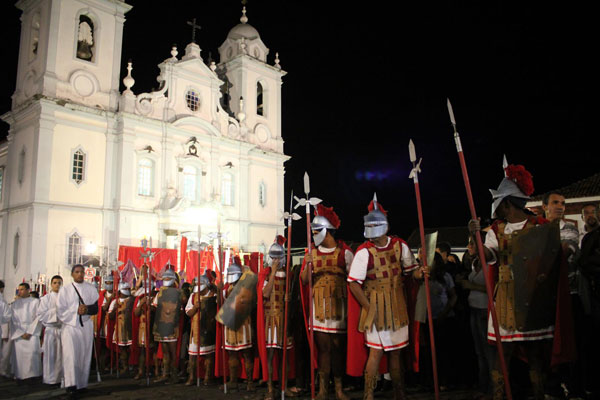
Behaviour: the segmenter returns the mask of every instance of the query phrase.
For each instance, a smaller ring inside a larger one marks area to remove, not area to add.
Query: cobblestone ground
[[[164,400],[183,399],[201,399],[256,400],[263,399],[266,392],[266,385],[258,385],[256,392],[252,393],[241,391],[225,395],[216,385],[207,388],[194,386],[188,387],[181,383],[172,385],[156,384],[150,383],[150,386],[146,386],[146,381],[140,382],[127,377],[118,379],[109,375],[102,375],[102,383],[97,383],[96,375],[92,372],[90,376],[90,387],[76,397],[81,399],[116,400],[129,399],[133,400],[140,399],[160,399]],[[0,378],[0,399],[34,400],[39,399],[68,399],[64,389],[57,388],[42,384],[40,379],[32,379],[17,383],[13,380]],[[443,391],[441,398],[449,400],[469,400],[475,397],[472,391]],[[434,394],[414,388],[410,386],[407,391],[409,399],[419,400],[432,399]],[[388,391],[378,391],[375,398],[382,399],[393,398],[392,393]],[[346,393],[353,399],[362,399],[362,390],[351,390]],[[310,399],[309,395],[296,398],[303,400]],[[333,392],[330,399],[334,399]]]

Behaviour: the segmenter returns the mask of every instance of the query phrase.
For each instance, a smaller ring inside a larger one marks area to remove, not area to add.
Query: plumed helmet
[[[375,193],[373,199],[368,207],[369,213],[364,216],[364,227],[365,225],[364,236],[365,238],[370,239],[380,237],[386,234],[388,230],[388,226],[387,213],[383,208],[378,202],[377,198]]]
[[[311,224],[311,231],[317,231],[317,234],[313,233],[313,239],[317,247],[322,243],[326,236],[328,230],[334,230],[338,229],[340,225],[340,221],[338,215],[333,211],[333,207],[326,207],[319,203],[315,209],[314,215],[315,215]]]
[[[497,190],[490,189],[493,198],[492,211],[492,217],[495,218],[497,208],[504,199],[508,197],[515,197],[525,199],[529,199],[534,190],[532,179],[532,175],[521,165],[506,165],[504,168],[505,176],[501,182]]]

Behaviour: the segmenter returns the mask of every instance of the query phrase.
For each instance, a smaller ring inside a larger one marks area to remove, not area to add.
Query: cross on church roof
[[[201,26],[197,25],[196,22],[196,18],[192,18],[194,19],[191,21],[189,21],[186,23],[192,27],[192,43],[196,43],[195,40],[195,34],[197,29],[200,30],[201,28]]]

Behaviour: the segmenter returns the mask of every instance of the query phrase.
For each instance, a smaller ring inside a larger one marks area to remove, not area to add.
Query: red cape
[[[310,341],[309,322],[310,312],[309,307],[311,307],[311,300],[309,297],[309,285],[303,283],[300,277],[300,291],[302,304],[302,308],[307,336],[307,338],[309,341],[309,348],[310,346]],[[352,249],[348,246],[341,240],[336,241],[337,246],[343,250],[340,254],[340,258],[345,256],[345,250],[348,250],[352,252]],[[314,357],[313,356],[314,362],[313,369],[318,368],[318,350],[316,344],[313,349]],[[300,274],[304,271],[306,264],[303,258],[303,261]],[[347,357],[351,357],[353,353],[349,351]],[[350,297],[348,296],[348,302]],[[358,326],[358,321],[356,325]],[[306,249],[305,252],[306,255]]]
[[[576,358],[576,350],[572,312],[571,300],[568,281],[568,263],[566,258],[561,249],[561,254],[562,260],[560,268],[558,285],[554,336],[552,340],[551,357],[551,366],[555,366],[563,363],[573,362]],[[495,287],[498,279],[498,270],[497,265],[490,265],[490,272],[489,277],[492,281],[492,287]],[[530,217],[527,224],[533,223],[539,225],[550,223],[546,218],[539,217]],[[496,220],[492,226],[492,230],[497,233],[499,224],[504,221]],[[523,353],[518,356],[526,361],[526,357]],[[497,343],[493,340],[487,340],[490,344],[494,345]]]

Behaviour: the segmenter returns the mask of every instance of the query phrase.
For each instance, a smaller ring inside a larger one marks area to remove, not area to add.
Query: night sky
[[[561,3],[480,1],[412,2],[363,2],[353,6],[350,2],[251,0],[247,4],[249,23],[257,29],[270,52],[268,60],[272,66],[276,51],[280,54],[282,68],[288,72],[283,85],[283,135],[286,153],[293,158],[285,166],[286,207],[290,191],[303,192],[303,172],[310,174],[312,195],[335,207],[343,223],[338,236],[349,241],[362,241],[362,217],[375,190],[389,214],[392,232],[405,237],[417,227],[414,187],[409,175],[408,142],[411,137],[423,161],[420,179],[426,227],[465,225],[469,215],[463,182],[446,107],[446,97],[451,99],[462,139],[478,214],[489,218],[491,199],[488,188],[496,188],[502,178],[502,157],[505,153],[510,163],[524,164],[533,175],[537,194],[558,188],[598,172],[596,124],[592,125],[593,82],[599,68],[593,59],[598,47],[593,37],[592,9],[570,2]],[[136,94],[156,87],[157,64],[169,57],[171,44],[176,43],[181,56],[192,32],[185,22],[195,17],[202,28],[196,37],[206,61],[210,52],[218,60],[217,50],[242,14],[239,0],[150,2],[140,0],[127,2],[135,7],[126,16],[122,62],[122,77],[126,74],[126,61],[133,59]],[[0,3],[3,39],[4,78],[0,84],[0,113],[9,112],[14,89],[20,28],[19,11],[7,1]],[[294,230],[294,245],[305,243],[304,221],[298,221]],[[0,138],[7,134],[8,125],[1,123]]]

